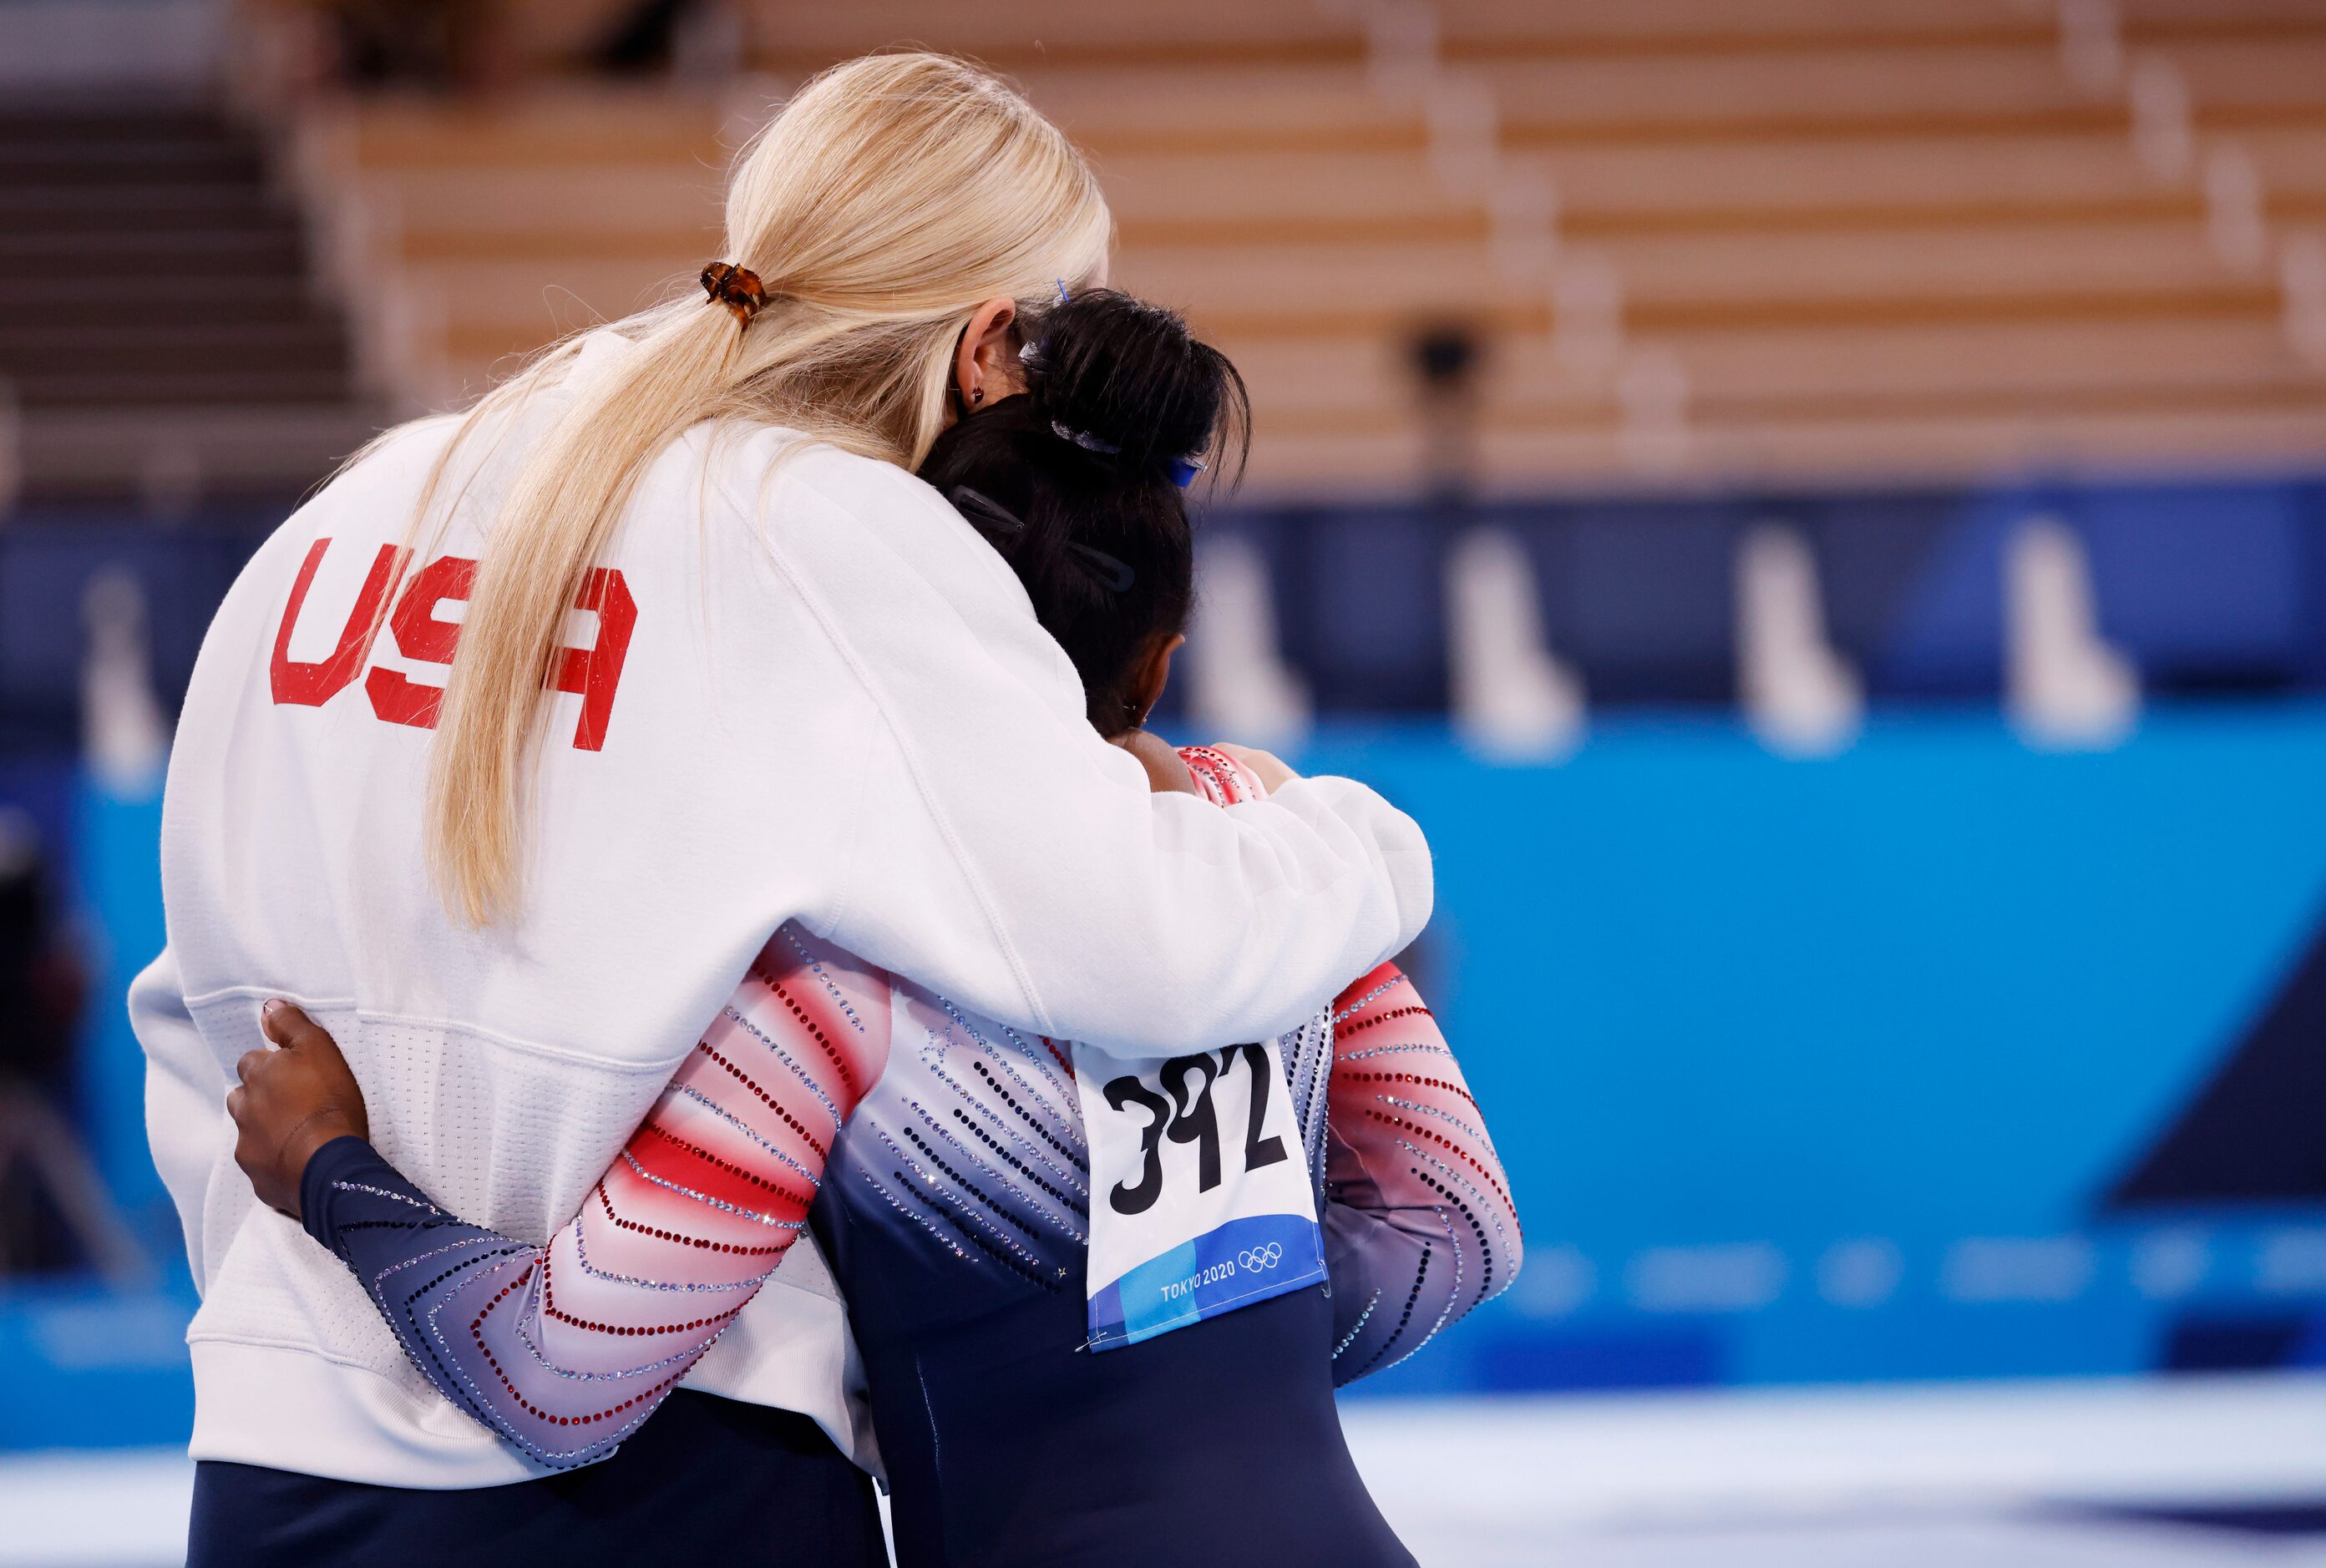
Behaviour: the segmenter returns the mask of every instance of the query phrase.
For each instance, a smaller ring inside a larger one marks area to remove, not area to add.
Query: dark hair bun
[[[1242,384],[1223,355],[1193,339],[1177,314],[1120,294],[1096,291],[1025,315],[1027,392],[984,402],[937,436],[918,472],[985,537],[1023,584],[1036,615],[1082,675],[1090,720],[1109,737],[1140,722],[1152,699],[1163,641],[1184,631],[1193,600],[1193,540],[1180,462],[1243,451],[1249,424]]]
[[[1093,289],[1047,310],[1036,326],[1026,360],[1034,409],[1084,449],[1138,476],[1167,469],[1180,459],[1211,459],[1225,450],[1240,454],[1249,433],[1243,385],[1231,363],[1217,350],[1194,339],[1177,312],[1112,291]]]

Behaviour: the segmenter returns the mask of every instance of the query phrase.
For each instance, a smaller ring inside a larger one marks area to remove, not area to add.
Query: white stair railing
[[[1559,191],[1548,166],[1540,159],[1505,156],[1501,159],[1488,198],[1491,250],[1497,273],[1524,287],[1549,288],[1559,258]]]
[[[2305,232],[2290,237],[2280,249],[2279,277],[2283,306],[2284,329],[2290,344],[2312,366],[2326,371],[2326,234]]]
[[[1666,474],[1685,465],[1691,446],[1690,408],[1693,383],[1680,357],[1667,346],[1649,343],[1625,355],[1616,382],[1617,399],[1624,417],[1618,441],[1624,455],[1633,469],[1647,474]]]
[[[1420,107],[1433,172],[1442,188],[1461,199],[1484,200],[1489,213],[1492,257],[1498,274],[1514,288],[1530,292],[1549,306],[1552,355],[1560,366],[1610,394],[1619,421],[1619,452],[1635,469],[1657,474],[1680,466],[1690,452],[1689,378],[1668,347],[1633,348],[1627,339],[1623,278],[1609,256],[1568,251],[1559,241],[1558,187],[1544,159],[1507,153],[1501,145],[1501,104],[1491,82],[1476,72],[1449,69],[1443,59],[1441,22],[1432,0],[1317,0],[1319,11],[1337,21],[1354,21],[1365,37],[1369,76],[1377,92],[1392,103]]]
[[[2176,183],[2187,179],[2195,162],[2196,139],[2191,95],[2182,72],[2170,58],[2158,51],[2145,51],[2134,59],[2126,80],[2126,96],[2131,116],[2130,138],[2135,154],[2150,174],[2163,181]]]
[[[1249,541],[1225,535],[1207,541],[1198,553],[1198,599],[1193,632],[1186,656],[1190,671],[1190,710],[1203,739],[1225,739],[1274,749],[1297,746],[1308,733],[1312,718],[1309,698],[1298,676],[1284,664],[1279,650],[1270,576],[1265,557]]]
[[[1586,690],[1578,674],[1551,654],[1544,633],[1536,573],[1521,542],[1503,529],[1477,527],[1464,534],[1448,554],[1446,579],[1450,682],[1456,727],[1465,741],[1486,755],[1515,760],[1553,760],[1568,755],[1582,742],[1586,722]]]
[[[81,679],[85,760],[92,777],[108,795],[124,800],[146,799],[159,789],[167,756],[170,730],[153,690],[145,596],[136,579],[127,570],[115,566],[91,577],[82,597],[88,643]]]
[[[22,422],[19,399],[14,381],[0,375],[0,519],[12,509],[23,482]]]
[[[2136,159],[2154,178],[2177,185],[2196,173],[2203,199],[2205,238],[2211,255],[2228,271],[2245,275],[2267,274],[2275,260],[2283,308],[2283,328],[2287,343],[2310,365],[2326,370],[2326,243],[2308,234],[2275,237],[2269,222],[2266,183],[2247,149],[2233,144],[2208,144],[2197,126],[2194,100],[2185,75],[2167,51],[2151,48],[2128,56],[2117,0],[2054,0],[2062,69],[2075,87],[2097,98],[2122,91],[2128,110],[2130,146]]]
[[[2008,543],[2005,554],[2006,702],[2013,722],[2027,743],[2047,749],[2100,749],[2116,744],[2131,732],[2140,711],[2140,683],[2131,661],[2105,642],[2098,627],[2087,552],[2079,535],[2056,518],[2039,516],[2024,523]]]
[[[2126,63],[2120,16],[2114,0],[2058,0],[2057,15],[2061,64],[2070,82],[2088,96],[2100,98],[2117,90],[2121,83]]]
[[[1829,755],[1847,746],[1863,725],[1864,694],[1858,673],[1828,642],[1814,552],[1798,527],[1773,522],[1756,525],[1743,537],[1735,557],[1736,654],[1740,701],[1748,723],[1764,745],[1782,755],[1803,757]]]
[[[2205,206],[2207,243],[2216,260],[2229,270],[2249,275],[2262,271],[2268,260],[2268,235],[2263,183],[2256,165],[2245,148],[2232,144],[2215,144],[2204,156],[2201,182]]]
[[[1552,357],[1573,372],[1603,376],[1614,376],[1623,360],[1625,344],[1624,292],[1621,275],[1609,257],[1596,251],[1566,248],[1559,255],[1549,283]]]

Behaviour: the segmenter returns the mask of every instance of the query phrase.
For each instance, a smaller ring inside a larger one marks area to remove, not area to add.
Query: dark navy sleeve
[[[443,1396],[488,1426],[500,1427],[493,1411],[444,1350],[444,1341],[430,1319],[461,1290],[512,1266],[527,1270],[537,1250],[444,1212],[362,1138],[350,1136],[333,1139],[312,1155],[301,1179],[302,1224],[312,1237],[348,1265],[398,1340],[407,1357]]]
[[[341,1243],[340,1228],[343,1222],[359,1227],[386,1216],[368,1211],[386,1208],[388,1212],[404,1218],[417,1213],[441,1218],[442,1212],[361,1137],[347,1135],[326,1143],[310,1159],[301,1180],[302,1221],[311,1237],[345,1260],[349,1257]],[[368,1186],[385,1196],[371,1196],[364,1191]]]

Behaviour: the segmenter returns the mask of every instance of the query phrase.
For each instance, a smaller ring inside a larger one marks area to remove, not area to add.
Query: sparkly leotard
[[[1238,1563],[1365,1564],[1410,1563],[1364,1491],[1340,1436],[1332,1387],[1400,1359],[1510,1281],[1521,1256],[1518,1224],[1491,1141],[1436,1024],[1402,973],[1383,964],[1280,1045],[1321,1195],[1331,1287],[1284,1295],[1118,1351],[1085,1350],[1087,1164],[1068,1048],[979,1019],[788,924],[778,932],[575,1219],[542,1248],[525,1245],[445,1215],[363,1143],[343,1139],[316,1156],[302,1190],[308,1229],[351,1266],[414,1361],[444,1394],[540,1462],[565,1467],[602,1458],[650,1414],[812,1224],[841,1282],[870,1385],[876,1433],[891,1478],[901,1564],[1176,1563],[1192,1550]],[[1188,757],[1207,793],[1227,804],[1251,789],[1227,759],[1198,751]]]

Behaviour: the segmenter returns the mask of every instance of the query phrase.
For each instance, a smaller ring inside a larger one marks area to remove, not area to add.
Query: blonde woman
[[[411,1366],[355,1279],[242,1180],[224,1102],[237,1059],[262,1044],[259,1002],[287,995],[338,1038],[363,1089],[373,1143],[451,1210],[534,1246],[567,1221],[775,932],[788,923],[1017,1029],[1149,1053],[1280,1034],[1419,932],[1431,902],[1428,854],[1411,821],[1346,780],[1297,780],[1233,811],[1150,791],[1141,765],[1090,728],[1079,677],[992,548],[910,471],[951,419],[993,396],[1020,310],[1103,276],[1112,221],[1088,170],[1058,132],[1001,84],[954,60],[907,54],[851,62],[804,88],[740,161],[729,196],[727,251],[705,289],[558,349],[468,414],[393,431],[284,524],[228,594],[198,663],[173,756],[162,849],[171,946],[134,988],[156,1160],[178,1203],[203,1303],[192,1327],[198,1476],[191,1562],[496,1562],[569,1544],[674,1560],[698,1549],[777,1563],[876,1562],[869,1492],[848,1460],[873,1461],[844,1312],[809,1241],[752,1301],[611,1461],[554,1480],[461,1413]],[[701,1506],[707,1476],[731,1511]]]

